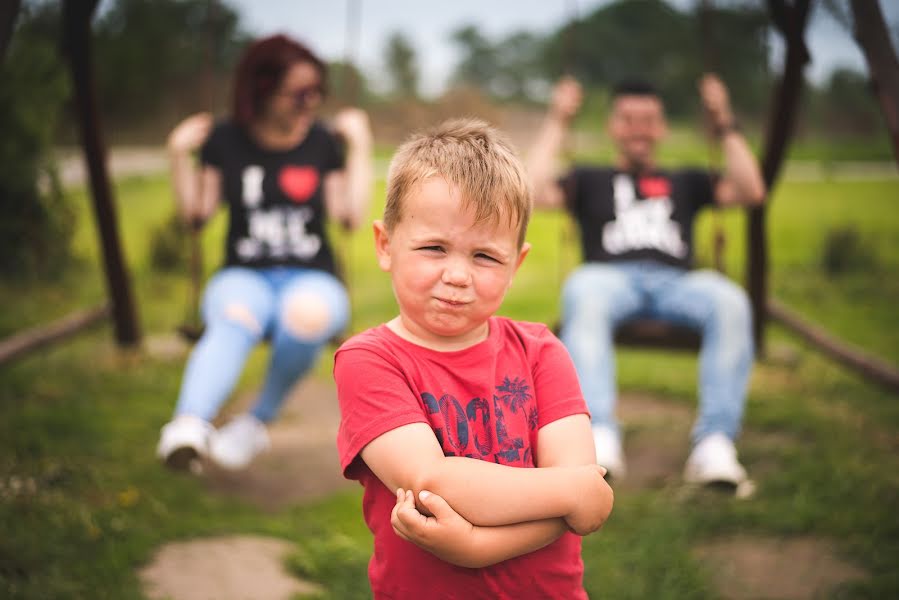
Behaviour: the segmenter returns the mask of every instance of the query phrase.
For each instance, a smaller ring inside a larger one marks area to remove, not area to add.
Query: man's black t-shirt
[[[566,202],[580,229],[583,257],[585,262],[606,262],[641,259],[647,259],[685,268],[691,267],[693,252],[692,244],[694,219],[700,208],[713,202],[713,182],[708,171],[697,169],[682,169],[670,172],[659,169],[648,174],[635,175],[610,168],[594,167],[578,167],[559,182],[566,191]]]
[[[242,128],[229,121],[218,123],[201,149],[201,163],[217,168],[221,172],[223,195],[229,209],[229,224],[226,242],[226,265],[257,267],[282,266],[300,266],[335,272],[334,258],[324,230],[325,216],[323,181],[329,172],[343,167],[344,158],[337,140],[319,121],[313,124],[302,142],[293,149],[282,151],[271,151],[261,148]]]

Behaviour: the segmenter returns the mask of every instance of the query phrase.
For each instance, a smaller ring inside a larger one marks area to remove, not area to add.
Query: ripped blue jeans
[[[237,383],[249,354],[258,343],[266,339],[270,340],[271,354],[265,380],[251,413],[265,423],[275,418],[291,386],[309,370],[328,341],[346,327],[350,308],[346,289],[334,275],[321,270],[281,267],[261,269],[226,266],[212,277],[204,293],[202,308],[205,332],[189,356],[174,415],[191,414],[210,421],[215,417]],[[326,307],[323,321],[311,334],[296,325],[303,301],[311,299],[320,307]]]
[[[692,328],[701,332],[702,343],[699,359],[699,408],[692,434],[694,443],[712,432],[723,432],[733,440],[739,434],[754,354],[750,304],[743,289],[717,272],[707,270],[689,271],[652,261],[630,261],[611,263],[587,263],[576,269],[567,279],[562,292],[562,325],[560,337],[572,357],[594,425],[605,425],[617,430],[618,426],[615,416],[616,388],[613,336],[616,326],[630,319],[653,318]]]

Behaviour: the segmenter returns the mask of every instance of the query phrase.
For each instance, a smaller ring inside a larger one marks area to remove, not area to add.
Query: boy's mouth
[[[452,307],[460,307],[465,305],[469,303],[470,301],[458,299],[435,297],[435,298],[440,304],[445,305]]]

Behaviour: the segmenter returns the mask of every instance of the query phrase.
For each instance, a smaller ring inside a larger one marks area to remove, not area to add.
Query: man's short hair
[[[461,193],[462,208],[473,210],[476,222],[499,222],[503,219],[508,219],[509,224],[518,230],[518,246],[523,246],[532,205],[531,192],[524,168],[512,145],[493,127],[478,119],[462,118],[448,120],[430,129],[415,134],[398,148],[391,162],[388,173],[384,223],[388,233],[401,221],[403,214],[403,203],[419,184],[432,177],[441,177]]]
[[[645,96],[660,97],[658,90],[652,83],[642,79],[633,78],[620,81],[616,83],[612,90],[612,97],[616,98],[620,96],[628,95]]]

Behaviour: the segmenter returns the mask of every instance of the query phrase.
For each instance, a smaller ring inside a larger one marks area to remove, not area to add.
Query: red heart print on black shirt
[[[644,198],[661,197],[666,197],[670,195],[670,183],[665,177],[642,177],[639,181],[640,192]]]
[[[278,178],[279,185],[283,193],[295,203],[303,203],[309,200],[316,190],[319,182],[319,175],[317,170],[312,167],[302,166],[286,166],[281,169]]]

